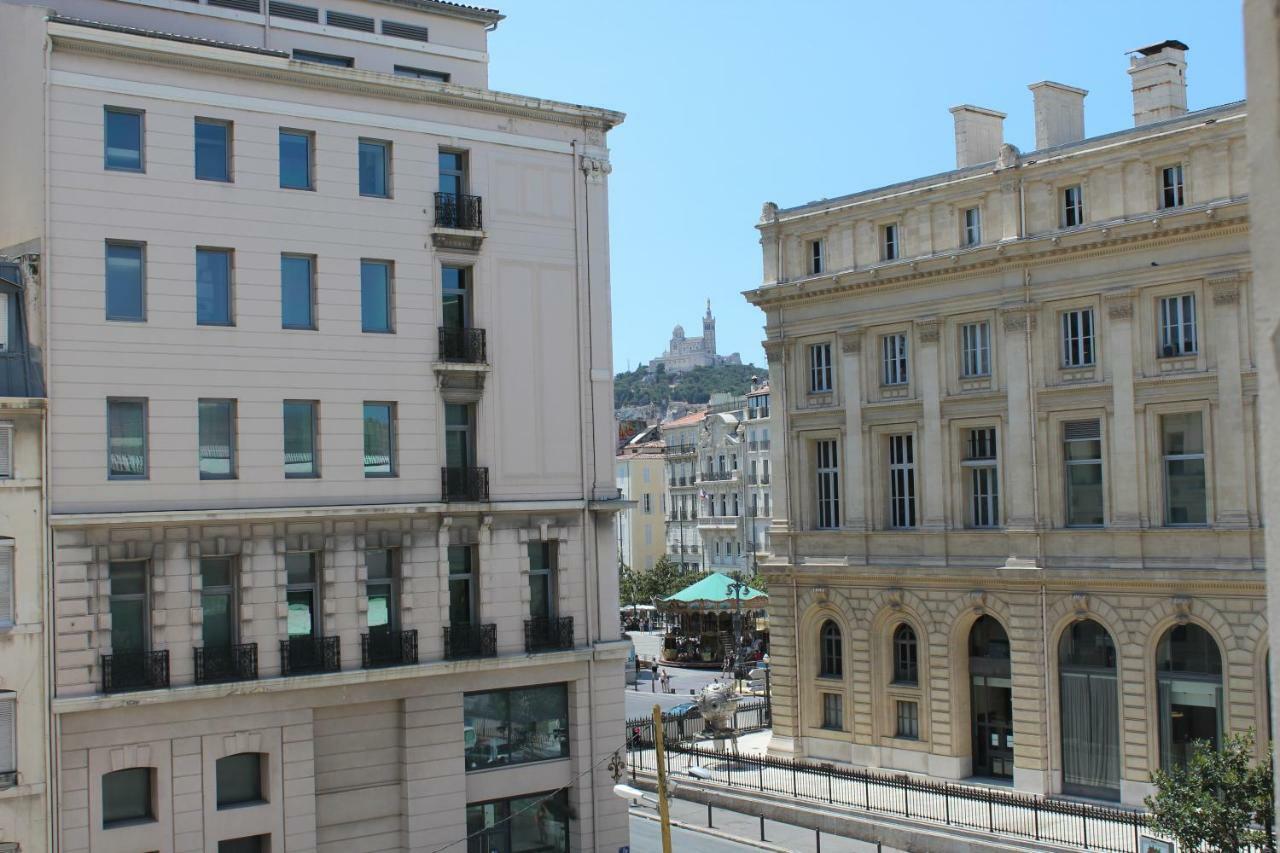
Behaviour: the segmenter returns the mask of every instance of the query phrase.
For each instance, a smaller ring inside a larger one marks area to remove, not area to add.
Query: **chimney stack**
[[[1084,98],[1088,94],[1086,90],[1050,81],[1043,81],[1027,87],[1032,91],[1034,99],[1035,134],[1037,150],[1084,139]]]
[[[957,169],[997,160],[1003,141],[1003,124],[1006,114],[997,111],[970,105],[961,105],[949,109],[954,116],[955,128]]]
[[[1185,71],[1186,67],[1185,56],[1188,46],[1177,40],[1166,41],[1131,51],[1129,73],[1132,79],[1132,90],[1135,127],[1183,115],[1187,112]]]

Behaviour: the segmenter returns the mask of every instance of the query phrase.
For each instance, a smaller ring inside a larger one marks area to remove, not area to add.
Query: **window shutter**
[[[10,539],[0,539],[0,627],[7,627],[13,625],[13,605],[12,600],[14,553],[14,541]]]
[[[7,423],[0,423],[0,478],[8,479],[13,477],[12,452],[13,424]]]
[[[1100,424],[1099,420],[1068,422],[1064,424],[1064,440],[1089,440],[1100,439]]]
[[[0,694],[0,773],[12,772],[16,770],[14,742],[15,744],[15,708],[16,704],[13,693]]]

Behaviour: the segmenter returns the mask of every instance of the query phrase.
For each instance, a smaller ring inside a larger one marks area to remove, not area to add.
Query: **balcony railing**
[[[683,443],[679,444],[666,445],[665,452],[668,456],[690,455],[694,454],[696,450],[696,446],[691,443]]]
[[[339,637],[296,636],[280,641],[281,672],[283,676],[325,672],[336,672],[341,670],[341,661]]]
[[[210,646],[194,648],[195,682],[201,684],[251,680],[258,679],[257,643],[248,643],[223,646]]]
[[[682,486],[689,485],[689,477],[686,475],[682,475],[678,478],[679,480],[679,485]]]
[[[748,475],[748,485],[754,485],[758,484],[759,479],[757,474],[753,473]]]
[[[483,467],[443,467],[441,471],[442,483],[441,488],[443,501],[465,501],[476,502],[487,501],[489,496],[488,479],[488,469]]]
[[[473,625],[469,624],[444,626],[444,657],[449,660],[496,656],[496,624]]]
[[[102,691],[106,693],[162,688],[169,687],[169,654],[167,650],[159,651],[129,651],[100,656],[103,676]]]
[[[418,630],[392,631],[374,629],[361,636],[362,668],[370,668],[416,664],[418,660]]]
[[[759,449],[759,440],[750,440],[748,443],[748,449],[751,451],[755,451]]]
[[[525,620],[525,649],[529,653],[572,649],[574,645],[573,617],[553,618],[539,618]]]
[[[483,364],[487,363],[486,335],[484,329],[439,327],[439,359],[444,362],[472,364]]]
[[[669,478],[669,486],[673,486],[677,485],[677,478],[673,476]]]
[[[733,471],[710,471],[704,470],[701,475],[702,481],[721,481],[730,479],[737,473]]]
[[[482,213],[482,199],[477,196],[438,192],[435,195],[435,226],[440,227],[467,230],[479,230],[483,228]]]

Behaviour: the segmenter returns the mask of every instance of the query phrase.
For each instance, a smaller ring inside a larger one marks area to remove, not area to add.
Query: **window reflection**
[[[468,770],[561,758],[569,755],[568,734],[567,687],[563,684],[469,694],[464,697],[464,741]]]
[[[562,790],[552,794],[537,794],[525,797],[467,805],[468,853],[490,853],[495,850],[505,853],[562,853],[569,850],[568,828],[569,824],[567,790]]]

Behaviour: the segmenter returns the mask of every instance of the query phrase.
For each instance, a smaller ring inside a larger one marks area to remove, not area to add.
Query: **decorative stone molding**
[[[762,343],[767,362],[772,365],[776,365],[781,366],[783,358],[784,345],[782,341],[776,340],[768,340]]]
[[[987,606],[987,591],[979,589],[968,592],[968,602],[969,606],[975,614],[982,614],[986,612]]]
[[[941,323],[937,318],[932,318],[928,319],[920,320],[916,323],[919,333],[919,339],[921,343],[937,343],[940,337]]]
[[[771,223],[776,221],[778,216],[778,205],[771,201],[766,201],[762,206],[760,221],[763,223]]]
[[[611,173],[612,169],[611,163],[604,157],[589,157],[584,155],[581,159],[581,167],[589,183],[601,184],[607,175]]]
[[[1178,595],[1172,597],[1171,601],[1176,620],[1179,625],[1185,625],[1189,623],[1190,619],[1192,601],[1190,597]]]
[[[814,587],[813,592],[814,600],[820,603],[827,603],[829,600],[829,589],[826,587]]]
[[[887,590],[886,595],[886,600],[890,608],[895,611],[902,611],[904,608],[903,598],[904,592],[902,588],[895,587]]]
[[[849,330],[838,333],[838,337],[842,353],[852,355],[861,353],[863,333],[861,330]]]
[[[1239,298],[1240,274],[1234,273],[1212,276],[1206,279],[1212,294],[1212,298],[1214,306],[1236,304]]]
[[[1133,315],[1133,299],[1134,293],[1131,289],[1117,292],[1102,294],[1105,303],[1108,317],[1114,320],[1124,320],[1131,319]]]
[[[1020,305],[1000,310],[1003,320],[1003,327],[1006,332],[1029,331],[1035,331],[1037,323],[1034,307],[1029,305]]]
[[[1082,621],[1088,618],[1089,606],[1089,595],[1084,592],[1074,592],[1071,597],[1074,616],[1077,621]]]
[[[1020,156],[1020,151],[1017,146],[1010,143],[1004,143],[999,150],[995,168],[997,171],[1017,166]]]

